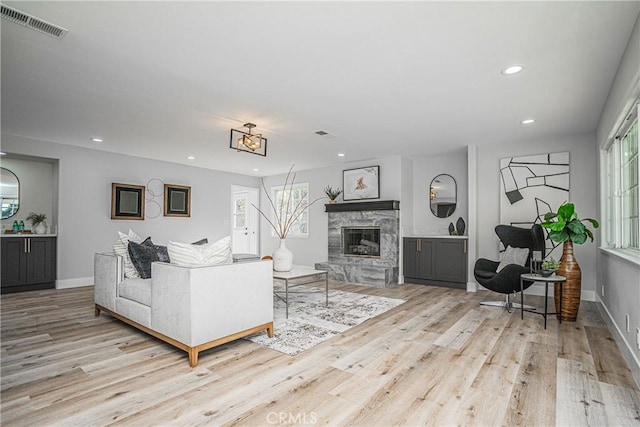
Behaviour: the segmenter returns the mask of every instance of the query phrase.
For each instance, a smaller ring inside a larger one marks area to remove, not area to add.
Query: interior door
[[[245,187],[237,187],[232,190],[231,222],[232,244],[232,249],[233,253],[241,253],[258,254],[258,234],[257,230],[258,224],[258,212],[252,205],[258,206],[258,189]]]

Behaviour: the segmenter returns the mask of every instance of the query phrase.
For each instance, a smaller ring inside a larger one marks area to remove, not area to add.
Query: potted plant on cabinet
[[[331,186],[327,186],[324,191],[325,191],[325,193],[329,198],[329,203],[333,204],[336,203],[336,199],[343,191],[338,188],[334,190]]]
[[[36,234],[46,234],[46,214],[37,214],[32,212],[27,216],[26,220],[31,221],[33,229]]]
[[[573,203],[564,202],[559,207],[556,213],[552,212],[545,214],[544,220],[541,224],[542,227],[549,229],[548,238],[556,243],[563,243],[563,253],[557,273],[562,276],[566,277],[566,282],[563,287],[563,307],[559,310],[562,321],[576,321],[577,315],[580,303],[581,289],[581,271],[574,255],[573,244],[584,244],[588,238],[593,242],[593,232],[587,228],[583,222],[589,222],[596,230],[599,226],[598,220],[590,218],[579,219]],[[559,306],[559,289],[557,285],[554,292],[556,307]]]

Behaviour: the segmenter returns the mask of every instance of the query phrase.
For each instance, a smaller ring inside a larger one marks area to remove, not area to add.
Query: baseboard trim
[[[478,287],[477,283],[473,282],[467,282],[467,292],[477,292],[478,288]]]
[[[83,278],[79,278],[60,280],[56,280],[56,289],[64,289],[82,287],[89,286],[93,286],[94,282],[94,277],[85,277]]]
[[[545,285],[541,283],[535,283],[524,291],[525,295],[545,296]],[[597,302],[596,296],[596,292],[591,290],[581,290],[581,300],[586,301]],[[549,297],[553,297],[553,287],[550,283],[548,294]]]
[[[602,317],[606,323],[614,338],[627,364],[630,368],[636,384],[640,387],[640,361],[632,351],[632,346],[628,343],[619,327],[614,320],[606,306],[598,296],[597,305]]]

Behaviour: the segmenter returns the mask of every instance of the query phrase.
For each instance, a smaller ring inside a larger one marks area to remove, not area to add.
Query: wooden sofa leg
[[[190,347],[188,351],[190,368],[193,368],[197,366],[198,362],[198,357],[199,353],[196,347]]]
[[[101,311],[99,307],[96,304],[95,309],[95,315],[96,317],[100,315],[100,311]]]
[[[271,321],[270,326],[267,327],[267,333],[269,338],[273,338],[274,334],[274,330],[273,321],[272,323]]]

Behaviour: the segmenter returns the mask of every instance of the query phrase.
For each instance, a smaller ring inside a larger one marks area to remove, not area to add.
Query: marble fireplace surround
[[[390,287],[398,284],[399,276],[400,233],[399,220],[399,200],[329,204],[325,205],[325,210],[328,214],[328,261],[314,264],[316,269],[328,270],[329,279],[334,280],[368,285],[376,287]],[[380,257],[373,257],[347,256],[342,253],[342,227],[380,227]]]

